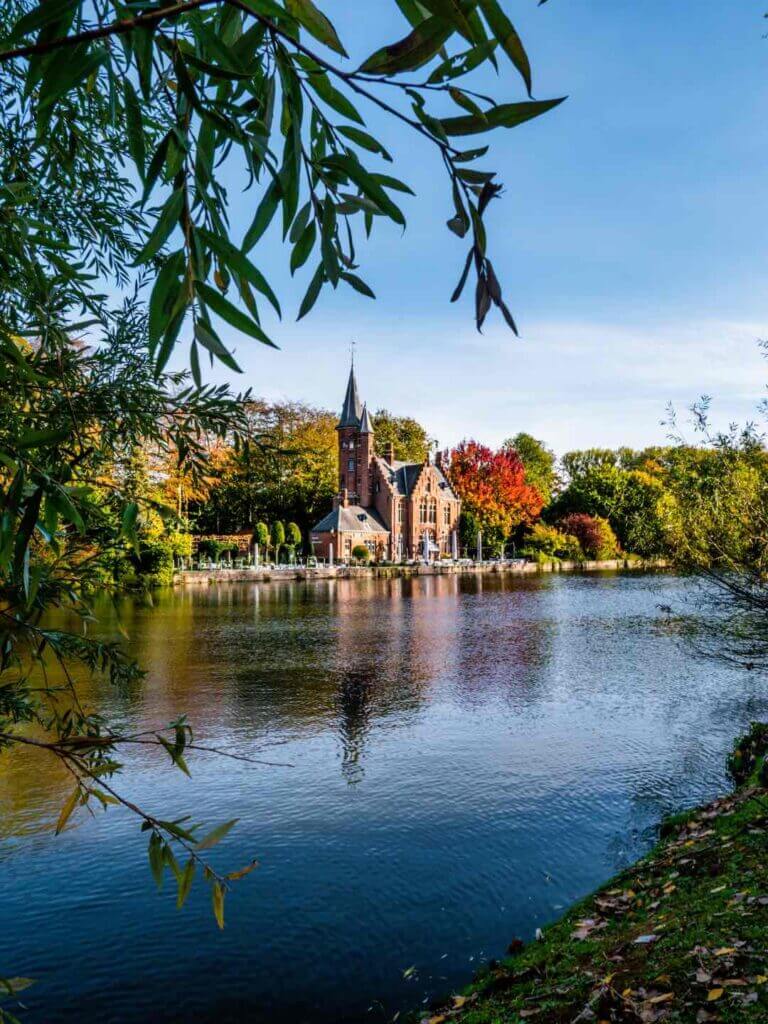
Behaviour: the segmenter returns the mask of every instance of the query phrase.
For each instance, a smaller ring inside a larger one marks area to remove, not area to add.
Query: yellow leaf
[[[434,1016],[430,1018],[426,1021],[426,1024],[443,1024],[447,1019],[445,1015],[437,1015],[439,1016]]]
[[[764,975],[758,975],[755,980],[757,984],[761,985],[768,981],[768,976]]]
[[[723,956],[730,955],[736,953],[736,947],[723,947],[714,951],[714,955],[719,956]]]
[[[657,996],[651,997],[649,1001],[653,1004],[657,1004],[667,1002],[674,999],[674,993],[670,992]]]
[[[714,988],[709,991],[707,998],[708,1001],[715,1001],[721,998],[724,992],[724,988]]]
[[[461,1008],[467,1001],[467,997],[459,995],[454,995],[453,1000],[454,1008]]]
[[[224,890],[220,882],[214,881],[212,889],[212,899],[214,915],[217,923],[220,929],[224,929]]]
[[[249,865],[225,875],[228,880],[238,880],[244,877],[257,867],[259,864],[258,860],[254,860]]]
[[[55,830],[55,834],[59,834],[64,828],[69,818],[80,800],[81,794],[80,788],[78,785],[61,809],[57,822]]]

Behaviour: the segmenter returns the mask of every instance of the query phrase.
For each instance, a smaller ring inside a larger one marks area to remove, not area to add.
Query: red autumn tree
[[[452,451],[450,469],[451,482],[462,503],[462,511],[470,515],[489,542],[495,538],[502,543],[517,526],[531,524],[539,515],[544,502],[538,490],[526,482],[524,465],[515,450],[503,449],[495,451],[470,439],[463,442]]]

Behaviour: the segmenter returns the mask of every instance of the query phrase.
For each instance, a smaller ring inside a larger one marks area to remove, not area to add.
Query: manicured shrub
[[[285,528],[282,522],[278,521],[272,525],[271,532],[271,541],[274,551],[275,562],[279,562],[280,551],[286,541]]]
[[[270,533],[269,528],[266,523],[260,522],[256,524],[252,538],[252,543],[258,544],[262,552],[267,551],[270,543]]]
[[[364,545],[360,544],[353,547],[351,553],[352,557],[357,560],[367,562],[371,556],[370,550]]]
[[[286,529],[286,542],[293,547],[296,547],[301,544],[302,540],[301,530],[295,522],[288,522]]]
[[[573,513],[560,520],[558,524],[560,530],[577,538],[580,546],[587,558],[597,560],[613,559],[619,551],[619,545],[616,537],[607,520],[600,517],[589,515],[585,513]]]

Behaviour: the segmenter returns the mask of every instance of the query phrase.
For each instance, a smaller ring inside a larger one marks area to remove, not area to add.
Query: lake
[[[126,754],[122,791],[146,809],[168,819],[188,813],[210,825],[238,816],[240,822],[210,857],[225,872],[258,858],[260,866],[229,893],[225,932],[215,928],[207,885],[196,884],[185,910],[177,912],[172,885],[158,893],[148,871],[145,837],[129,813],[113,808],[90,819],[83,811],[59,838],[52,835],[54,819],[72,787],[55,762],[39,755],[0,759],[0,975],[27,975],[38,981],[25,995],[24,1022],[239,1022],[305,1024],[381,1021],[465,984],[485,960],[502,955],[513,936],[525,939],[648,847],[661,816],[725,790],[724,757],[737,731],[768,712],[767,691],[758,679],[722,665],[698,660],[668,624],[659,604],[686,611],[689,586],[675,576],[628,574],[494,576],[226,585],[162,592],[150,607],[130,598],[119,602],[119,617],[147,677],[127,695],[119,696],[104,682],[82,681],[83,700],[133,730],[161,725],[186,712],[200,742],[279,763],[264,766],[190,753],[191,780],[168,768],[168,760],[138,747]],[[100,610],[104,635],[117,635],[117,615],[106,602]]]

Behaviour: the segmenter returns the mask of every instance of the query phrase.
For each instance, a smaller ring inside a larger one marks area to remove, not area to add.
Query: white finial
[[[353,339],[350,344],[350,348],[351,364],[352,368],[354,368],[354,362],[356,342]]]

